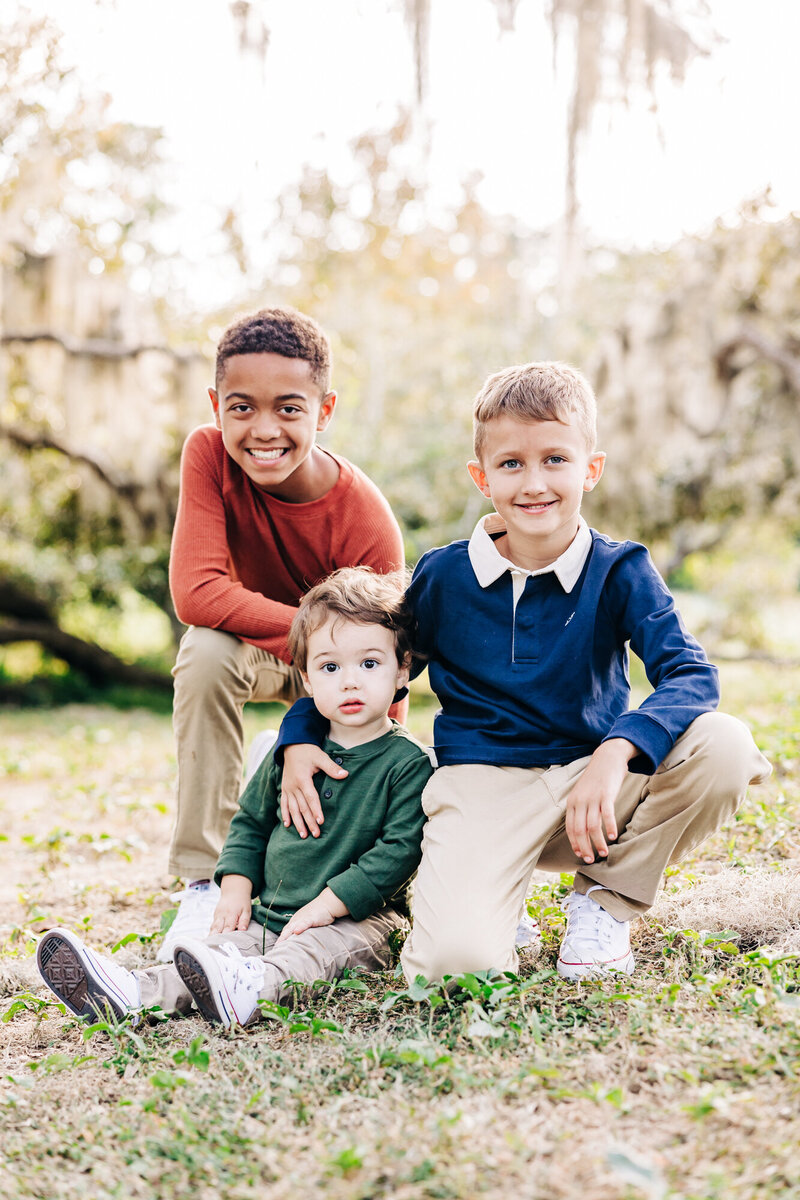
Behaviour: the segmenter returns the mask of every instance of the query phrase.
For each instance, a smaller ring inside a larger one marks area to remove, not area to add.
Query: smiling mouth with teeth
[[[273,461],[281,457],[288,452],[288,448],[278,448],[270,450],[262,450],[250,449],[246,452],[257,461],[264,462]]]

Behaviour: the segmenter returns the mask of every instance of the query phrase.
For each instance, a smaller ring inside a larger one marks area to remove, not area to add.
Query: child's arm
[[[433,771],[430,759],[423,751],[390,768],[388,802],[381,829],[373,844],[343,871],[326,881],[328,886],[345,906],[355,921],[365,920],[391,899],[413,875],[421,858],[422,829],[426,819],[421,804],[422,793]]]
[[[615,801],[628,770],[652,775],[677,739],[697,716],[716,708],[719,697],[717,673],[697,641],[686,630],[669,591],[643,546],[634,545],[609,578],[606,596],[617,633],[641,659],[654,690],[637,709],[624,712],[616,720],[566,800],[566,830],[574,853],[588,863],[608,854],[607,840],[616,839]]]
[[[223,500],[221,469],[206,427],[201,427],[187,438],[181,460],[180,498],[173,534],[170,558],[170,587],[177,614],[184,623],[221,629],[252,642],[285,661],[290,661],[285,639],[297,608],[249,590],[232,577],[225,508]]]
[[[641,659],[653,691],[638,707],[620,714],[606,735],[606,739],[626,739],[637,746],[637,752],[630,764],[632,772],[653,774],[677,739],[699,715],[717,708],[719,701],[718,673],[695,638],[686,629],[669,590],[643,546],[635,546],[610,575],[606,595],[614,625],[621,640],[629,640],[631,650]]]
[[[327,885],[319,895],[295,912],[282,931],[278,939],[280,941],[292,935],[298,935],[310,928],[325,926],[333,923],[338,918],[349,915],[349,911],[345,905]]]
[[[615,738],[601,743],[566,800],[566,830],[573,852],[587,863],[594,862],[598,853],[602,858],[608,855],[607,839],[614,842],[618,834],[615,813],[615,801],[628,770],[628,763],[639,752],[637,747],[625,739]]]
[[[222,895],[214,915],[211,931],[216,932],[247,928],[250,920],[253,896],[259,896],[264,886],[264,872],[267,843],[277,823],[277,791],[278,769],[269,753],[248,783],[239,800],[239,808],[233,818],[215,870],[215,880],[220,886]]]

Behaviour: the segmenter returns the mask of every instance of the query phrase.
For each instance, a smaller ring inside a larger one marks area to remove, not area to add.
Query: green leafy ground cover
[[[631,978],[568,985],[553,972],[568,880],[535,875],[529,907],[544,931],[540,949],[524,954],[517,977],[464,977],[456,994],[405,986],[396,974],[360,975],[300,998],[294,1011],[274,1007],[255,1030],[223,1033],[196,1019],[172,1020],[136,1029],[101,1021],[87,1028],[48,999],[32,964],[37,934],[53,924],[67,924],[129,966],[149,962],[173,882],[164,873],[175,762],[168,718],[151,712],[84,707],[0,712],[0,1195],[11,1198],[224,1197],[438,1198],[519,1196],[525,1200],[641,1200],[800,1196],[800,791],[797,735],[800,713],[797,670],[754,663],[723,668],[724,708],[746,718],[776,767],[771,781],[753,791],[734,821],[670,876],[655,909],[634,928],[637,973]],[[417,733],[427,737],[432,709],[418,697],[413,713]],[[251,734],[272,717],[257,708],[247,717]]]

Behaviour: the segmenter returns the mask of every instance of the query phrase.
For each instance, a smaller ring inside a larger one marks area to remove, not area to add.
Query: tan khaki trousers
[[[387,906],[362,922],[343,917],[327,926],[312,928],[299,935],[294,935],[277,944],[278,935],[252,920],[247,931],[212,935],[202,940],[210,947],[233,942],[244,956],[260,957],[267,968],[258,998],[280,1003],[289,1003],[296,999],[296,988],[288,986],[289,979],[308,986],[317,980],[334,981],[347,968],[361,967],[372,972],[386,969],[390,961],[389,936],[394,930],[407,927],[405,919],[391,907]],[[146,1008],[158,1005],[166,1012],[189,1013],[192,1008],[192,999],[173,963],[134,972],[139,982],[142,1006]]]
[[[289,704],[305,693],[299,671],[270,654],[225,632],[204,627],[190,627],[182,638],[174,671],[173,725],[176,742],[178,772],[176,816],[167,868],[175,875],[191,879],[211,878],[237,804],[242,784],[244,745],[242,710],[247,701],[280,701]]]
[[[478,969],[516,970],[515,930],[533,868],[575,873],[575,889],[583,894],[595,883],[607,890],[592,896],[617,919],[626,920],[643,912],[654,902],[666,865],[683,857],[734,814],[749,784],[766,780],[771,769],[743,723],[725,714],[707,713],[693,722],[651,777],[628,773],[615,804],[620,837],[609,848],[608,857],[591,865],[581,864],[571,848],[564,828],[567,795],[590,761],[587,757],[566,765],[531,769],[468,764],[438,768],[424,790],[422,805],[428,818],[423,835],[422,860],[415,885],[411,932],[400,958],[408,980],[420,974],[431,980]]]

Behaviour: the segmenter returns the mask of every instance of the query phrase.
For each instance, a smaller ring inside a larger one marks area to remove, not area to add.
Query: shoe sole
[[[623,973],[630,976],[633,972],[635,967],[635,959],[632,952],[628,952],[625,956],[613,962],[603,963],[567,963],[559,958],[557,962],[557,972],[560,977],[570,981],[579,981],[583,979],[599,978],[607,975]]]
[[[174,953],[174,965],[191,995],[194,1002],[204,1019],[212,1023],[230,1026],[235,1019],[234,1015],[228,1013],[218,989],[213,987],[203,966],[188,948],[177,946]]]
[[[105,1016],[109,1008],[118,1022],[128,1015],[130,1010],[122,1005],[100,981],[95,979],[87,968],[79,952],[67,938],[60,934],[51,934],[44,937],[37,948],[37,964],[41,974],[57,997],[77,1016],[93,1018]]]

